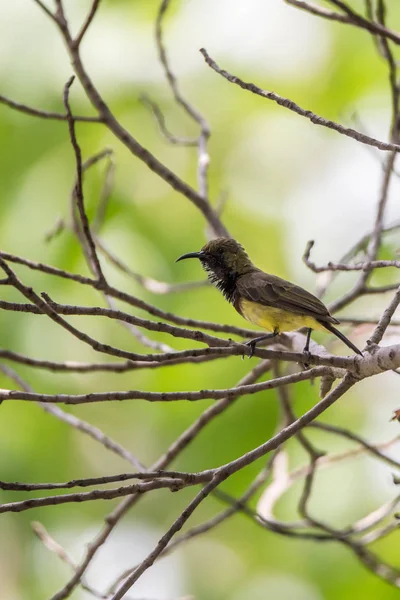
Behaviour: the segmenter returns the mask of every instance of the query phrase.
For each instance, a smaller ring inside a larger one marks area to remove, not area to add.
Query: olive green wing
[[[275,307],[298,314],[311,316],[321,321],[336,323],[340,322],[331,316],[328,310],[325,306],[319,299],[309,292],[298,286],[280,278],[260,271],[256,271],[240,276],[237,282],[237,288],[238,296],[246,300],[256,302],[263,305]]]

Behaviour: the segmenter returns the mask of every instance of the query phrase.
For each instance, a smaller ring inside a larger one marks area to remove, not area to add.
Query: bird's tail
[[[320,322],[326,329],[335,335],[345,344],[356,353],[360,355],[362,355],[361,351],[340,331],[334,327],[331,323],[327,322],[323,321],[325,322]]]

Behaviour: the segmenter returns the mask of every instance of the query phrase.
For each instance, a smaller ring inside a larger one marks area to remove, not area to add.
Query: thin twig
[[[75,78],[72,76],[65,86],[64,91],[64,103],[66,110],[70,137],[75,156],[76,166],[76,172],[77,176],[74,190],[81,222],[91,266],[99,282],[105,282],[104,275],[98,258],[94,241],[90,231],[89,223],[84,204],[83,185],[82,154],[76,137],[75,128],[75,121],[70,108],[69,99],[69,90]]]
[[[369,21],[353,11],[347,6],[344,3],[333,0],[327,0],[334,4],[338,7],[343,9],[346,14],[342,15],[336,12],[326,10],[326,9],[304,0],[283,0],[287,3],[303,10],[317,16],[342,23],[351,25],[361,29],[364,29],[375,35],[379,35],[387,38],[393,41],[397,44],[400,44],[400,35],[394,31],[387,28],[377,23]]]
[[[162,0],[159,9],[156,20],[155,29],[155,36],[159,59],[176,102],[182,107],[185,111],[200,127],[200,134],[197,141],[198,153],[198,165],[197,174],[199,193],[204,200],[208,202],[208,169],[210,160],[207,149],[208,140],[211,133],[209,125],[207,121],[204,117],[182,94],[179,88],[177,79],[170,66],[163,38],[163,31],[162,27],[164,18],[167,10],[170,4],[170,0]]]
[[[46,120],[63,121],[67,121],[67,116],[63,113],[41,110],[22,103],[19,103],[3,95],[0,95],[0,103],[5,105],[12,109],[31,116],[42,118]],[[76,122],[97,123],[103,123],[101,117],[95,116],[89,116],[75,115],[74,118]]]
[[[400,286],[398,290],[389,305],[384,312],[375,329],[368,341],[369,344],[379,344],[386,330],[390,323],[392,317],[394,313],[398,307],[400,303]]]
[[[80,30],[74,41],[76,48],[79,47],[84,37],[94,18],[100,3],[100,0],[93,0],[92,5],[87,17]]]
[[[314,247],[314,241],[309,241],[307,244],[303,255],[303,259],[305,263],[313,272],[318,273],[329,271],[370,271],[374,269],[378,269],[391,267],[400,268],[400,260],[378,260],[354,263],[355,264],[338,263],[328,262],[326,265],[318,266],[310,260],[311,249]]]
[[[287,98],[280,96],[274,92],[264,90],[252,83],[247,83],[218,66],[216,62],[209,56],[206,50],[203,47],[200,51],[204,57],[207,64],[216,72],[229,81],[252,93],[273,101],[287,109],[297,114],[310,120],[313,124],[322,126],[335,131],[341,134],[351,138],[361,143],[373,146],[379,148],[380,150],[400,152],[400,144],[384,142],[368,136],[353,129],[345,127],[341,125],[318,115],[309,110],[304,109],[291,100]]]
[[[174,145],[184,146],[189,147],[197,147],[198,143],[198,138],[193,139],[175,135],[167,128],[165,117],[159,106],[150,98],[146,95],[142,95],[141,98],[142,103],[149,108],[159,128],[161,133],[166,139],[170,143]]]
[[[303,371],[264,382],[223,389],[177,392],[151,392],[139,390],[100,392],[94,392],[87,394],[48,394],[28,392],[16,390],[0,390],[0,400],[19,400],[32,401],[55,404],[59,403],[73,405],[97,402],[134,400],[146,400],[152,402],[168,402],[180,400],[193,401],[208,399],[218,400],[226,397],[233,398],[245,394],[252,394],[276,388],[280,386],[316,378],[331,371],[326,367],[317,367],[306,371]]]

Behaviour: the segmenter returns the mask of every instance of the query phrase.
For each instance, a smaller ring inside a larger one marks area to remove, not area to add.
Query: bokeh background
[[[390,124],[390,100],[387,69],[369,35],[354,28],[324,21],[289,7],[281,0],[174,0],[165,23],[165,38],[171,63],[184,92],[208,119],[213,133],[210,142],[210,192],[215,204],[222,193],[227,195],[223,221],[260,267],[315,290],[317,281],[300,260],[307,240],[315,239],[314,259],[318,262],[336,260],[372,227],[382,173],[382,153],[313,124],[220,78],[206,66],[198,48],[204,46],[220,65],[247,80],[286,96],[317,113],[386,140]],[[150,568],[130,596],[166,600],[189,594],[200,600],[232,599],[332,600],[359,597],[387,600],[397,597],[398,592],[372,575],[342,546],[285,539],[257,527],[239,515]],[[65,123],[35,119],[0,105],[1,249],[76,272],[88,273],[79,246],[68,229],[48,244],[44,239],[59,217],[69,220],[69,199],[74,176],[74,160]],[[194,149],[171,146],[162,138],[150,113],[139,100],[144,92],[160,104],[171,130],[178,135],[195,136],[196,128],[173,101],[157,57],[153,34],[159,1],[104,0],[82,46],[85,65],[115,114],[140,142],[191,185],[196,186],[196,157]],[[114,150],[115,182],[102,234],[107,245],[137,272],[168,282],[202,279],[198,264],[173,262],[180,254],[201,248],[207,238],[201,214],[138,161],[101,125],[81,124],[76,128],[85,158],[107,146]],[[32,535],[31,521],[40,521],[77,561],[115,502],[98,501],[0,516],[0,599],[44,600],[63,584],[71,572]],[[7,402],[0,407],[0,479],[14,481],[62,481],[130,470],[124,462],[98,444],[27,402]],[[62,111],[62,88],[72,72],[64,46],[54,26],[31,0],[0,1],[0,93],[38,108]],[[149,466],[210,402],[154,404],[134,401],[75,407],[70,411],[105,430]],[[249,369],[249,362],[233,358],[203,366],[188,366],[123,374],[56,375],[17,367],[36,391],[75,393],[135,388],[165,390],[231,386]],[[260,444],[273,434],[280,416],[274,391],[240,399],[225,415],[211,424],[174,464],[175,468],[194,471],[223,464]],[[318,478],[312,507],[320,518],[337,526],[351,523],[396,495],[391,469],[362,456],[324,471]],[[192,496],[191,490],[174,494],[158,490],[142,500],[116,530],[94,561],[88,580],[100,588],[147,553]],[[399,423],[388,423],[392,409],[398,408],[397,375],[387,374],[361,384],[324,415],[324,419],[350,428],[374,442],[396,436]],[[98,359],[90,349],[43,317],[3,312],[0,316],[0,346],[40,358],[88,361]],[[110,282],[159,306],[184,316],[244,325],[240,318],[212,288],[199,288],[180,294],[154,295],[104,262]],[[102,302],[94,292],[19,267],[18,273],[38,291],[47,291],[54,300],[73,304]],[[70,320],[102,341],[138,352],[144,349],[124,328],[105,319]],[[84,190],[90,216],[95,213],[105,167],[99,164],[87,176]],[[347,309],[348,316],[378,316],[389,299],[373,296]],[[318,388],[305,383],[295,389],[295,409],[298,414],[316,403]],[[258,462],[225,484],[224,489],[238,496],[262,466]],[[278,517],[292,519],[300,488],[296,487],[277,504]],[[78,29],[90,2],[64,1],[74,30]],[[398,556],[399,535],[395,534],[377,544],[376,550],[393,562]],[[354,274],[340,274],[325,299],[331,301],[351,287]],[[394,177],[386,222],[399,218],[399,179]],[[77,82],[71,96],[75,113],[93,114]],[[211,498],[195,514],[190,524],[201,522],[223,507]],[[312,439],[324,450],[342,450],[349,445],[313,432]],[[399,243],[398,233],[386,238],[382,256],[395,257]],[[291,466],[307,460],[295,441],[288,445]],[[390,2],[390,27],[400,29],[400,7]],[[353,340],[361,347],[371,329],[362,326],[353,332]],[[376,280],[382,284],[396,281],[394,272],[380,272]],[[320,337],[337,353],[347,352],[339,342]],[[187,346],[179,339],[157,338],[179,349]],[[1,493],[2,502],[18,499],[16,493]],[[2,299],[18,298],[8,290],[0,289]],[[77,600],[90,597],[79,589],[71,596]],[[1,375],[0,386],[11,388],[13,384]],[[392,330],[385,343],[398,341]]]

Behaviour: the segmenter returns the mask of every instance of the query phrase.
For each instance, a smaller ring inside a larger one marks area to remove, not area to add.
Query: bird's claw
[[[257,344],[253,341],[255,340],[251,340],[247,342],[246,343],[245,345],[249,347],[249,354],[247,355],[249,359],[253,357],[256,345]],[[243,353],[242,358],[243,360],[245,355]]]
[[[306,349],[304,350],[303,351],[303,365],[305,370],[309,369],[310,367],[309,360],[310,362],[311,355],[310,351]]]

